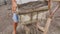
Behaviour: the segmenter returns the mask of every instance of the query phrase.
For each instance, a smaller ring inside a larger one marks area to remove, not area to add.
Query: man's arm
[[[12,0],[12,12],[14,13],[16,10],[16,5],[17,7],[16,3],[16,0]]]

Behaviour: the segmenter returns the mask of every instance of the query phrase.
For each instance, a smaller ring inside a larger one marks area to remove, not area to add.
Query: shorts
[[[18,15],[15,13],[13,13],[13,17],[12,18],[14,22],[18,23]]]

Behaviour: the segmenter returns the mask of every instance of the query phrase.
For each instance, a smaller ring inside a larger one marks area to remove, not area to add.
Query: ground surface
[[[13,24],[12,26],[13,23],[11,22],[13,22],[11,16],[12,18],[12,15],[11,10],[8,10],[10,5],[4,5],[0,6],[0,34],[7,34],[5,33],[9,34],[11,32],[8,32],[13,30],[12,29]],[[58,9],[54,16],[54,17],[51,24],[49,28],[48,34],[60,34],[60,10]],[[8,13],[9,13],[9,14],[8,15]],[[8,31],[7,31],[7,30],[8,30]]]

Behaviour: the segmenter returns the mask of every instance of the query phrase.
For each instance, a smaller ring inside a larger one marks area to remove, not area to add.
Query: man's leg
[[[13,12],[13,22],[14,20],[13,27],[13,34],[16,34],[16,30],[18,23],[18,17],[15,12],[14,14]]]
[[[16,30],[18,23],[14,22],[13,25],[13,34],[16,34]]]

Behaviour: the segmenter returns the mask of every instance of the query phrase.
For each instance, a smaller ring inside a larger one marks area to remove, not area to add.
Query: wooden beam
[[[47,32],[49,28],[50,24],[52,20],[53,19],[49,18],[48,17],[46,25],[44,29],[45,30],[43,34],[47,34]]]
[[[52,12],[50,16],[51,19],[57,10],[58,10],[59,6],[58,4],[56,7]]]
[[[50,15],[51,13],[51,0],[48,1],[48,7]]]
[[[36,25],[32,25],[41,31],[44,32],[44,27],[41,27],[39,23],[36,23]]]
[[[19,15],[24,14],[28,14],[33,12],[37,12],[38,10],[38,12],[43,11],[41,12],[48,11],[48,6],[42,6],[44,7],[40,7],[33,10],[26,10],[30,12],[23,12],[17,11],[16,13]]]
[[[44,32],[44,28],[38,25],[37,24],[38,29],[42,31],[43,32]]]

